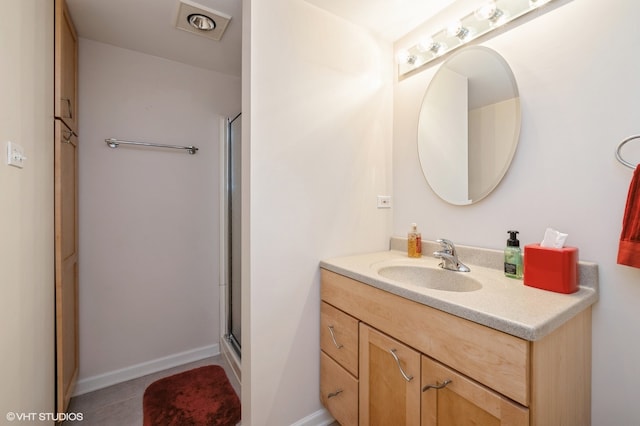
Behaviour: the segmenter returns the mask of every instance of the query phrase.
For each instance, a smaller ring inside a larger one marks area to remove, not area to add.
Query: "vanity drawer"
[[[525,406],[530,405],[530,345],[527,341],[387,292],[324,269],[321,272],[321,298],[335,307],[347,312],[368,324],[427,355],[448,365],[454,369]]]
[[[358,320],[326,303],[322,301],[321,308],[321,326],[320,341],[321,349],[335,360],[354,376],[358,378]]]
[[[339,422],[341,426],[358,426],[358,380],[327,355],[321,351],[320,362],[320,385],[321,401],[334,418]]]

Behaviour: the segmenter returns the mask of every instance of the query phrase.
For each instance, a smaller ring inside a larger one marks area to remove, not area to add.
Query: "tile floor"
[[[83,413],[83,422],[63,422],[64,426],[88,425],[93,426],[141,426],[143,422],[142,399],[146,387],[158,379],[197,367],[214,364],[223,366],[227,375],[237,394],[240,395],[240,385],[222,356],[213,357],[155,373],[72,398],[67,412]]]

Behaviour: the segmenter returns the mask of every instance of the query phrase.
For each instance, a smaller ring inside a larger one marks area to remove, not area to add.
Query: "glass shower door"
[[[227,184],[227,212],[228,222],[227,231],[228,251],[227,268],[229,275],[228,310],[228,339],[231,345],[240,357],[241,351],[241,118],[239,113],[235,118],[228,120],[228,126],[227,133],[228,137],[227,146],[228,169]]]

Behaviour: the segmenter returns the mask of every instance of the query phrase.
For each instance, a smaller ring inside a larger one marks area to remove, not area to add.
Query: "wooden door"
[[[77,84],[78,41],[76,32],[65,2],[64,0],[55,0],[55,94],[54,113],[56,117],[61,119],[74,133],[78,132],[77,126],[78,122],[77,105]]]
[[[78,374],[78,249],[77,204],[77,137],[59,120],[55,120],[54,180],[55,192],[55,295],[56,329],[56,404],[57,412],[65,412],[72,394]]]
[[[420,353],[392,338],[361,322],[360,327],[360,371],[359,390],[360,395],[359,418],[359,424],[365,426],[385,426],[420,425]]]
[[[469,425],[498,426],[523,426],[529,424],[529,412],[527,408],[521,406],[430,358],[422,355],[422,389],[421,408],[422,426],[456,426]]]

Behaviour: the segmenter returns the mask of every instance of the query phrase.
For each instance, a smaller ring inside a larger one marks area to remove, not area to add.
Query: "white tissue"
[[[556,248],[563,248],[566,239],[568,235],[560,232],[551,228],[547,228],[545,232],[543,240],[540,245],[541,247]]]

